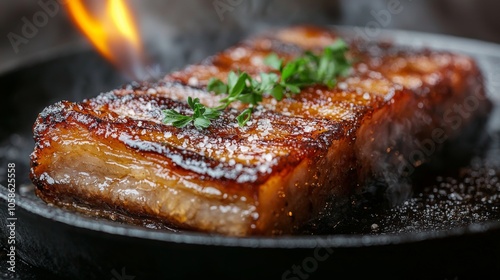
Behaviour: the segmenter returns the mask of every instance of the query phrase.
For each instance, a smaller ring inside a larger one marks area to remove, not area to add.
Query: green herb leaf
[[[277,70],[280,70],[283,62],[283,60],[279,58],[277,54],[273,53],[269,55],[264,59],[264,63],[270,67]]]
[[[193,115],[189,116],[181,114],[176,111],[171,109],[163,110],[164,116],[163,123],[169,123],[176,127],[180,128],[184,127],[188,125],[192,122],[197,129],[201,129],[209,127],[211,123],[211,120],[217,119],[220,116],[221,112],[210,108],[205,107],[198,98],[193,99],[192,97],[188,97],[187,102],[189,106],[193,111]]]
[[[181,118],[185,117],[185,116],[173,110],[169,109],[163,111],[164,115],[163,122],[166,123],[172,123],[176,121]]]
[[[194,119],[194,125],[197,129],[201,129],[209,127],[211,123],[211,121],[205,118],[201,117]]]
[[[216,119],[221,115],[221,111],[210,108],[206,108],[205,113],[204,111],[203,116],[207,119],[212,120]]]
[[[277,75],[273,73],[260,73],[261,81],[258,87],[258,88],[260,92],[268,92],[275,86],[279,79],[278,75]]]
[[[199,99],[194,99],[193,101],[192,97],[188,97],[187,102],[190,107],[194,110],[195,108],[195,101],[199,101]]]
[[[276,85],[272,90],[270,94],[277,100],[280,101],[283,99],[284,95],[284,88],[280,85]]]
[[[232,77],[232,82],[235,84],[229,85],[229,96],[232,97],[236,97],[241,94],[246,85],[246,82],[249,77],[248,74],[244,73],[243,73],[238,76],[233,78]],[[231,72],[231,73],[235,74],[232,72]]]
[[[298,61],[293,61],[289,63],[288,63],[285,65],[281,74],[281,79],[284,81],[288,79],[291,75],[295,73],[298,66]]]
[[[346,42],[342,39],[339,38],[331,45],[326,48],[329,49],[333,51],[334,52],[343,52],[347,50],[348,50],[348,46]]]
[[[228,75],[227,84],[229,91],[234,87],[238,79],[238,75],[235,73],[236,72],[230,71]]]
[[[227,91],[227,85],[220,80],[216,78],[211,78],[208,83],[207,88],[208,91],[212,91],[218,94],[226,93]]]
[[[301,90],[300,90],[299,86],[298,86],[291,84],[287,84],[286,87],[289,91],[295,94],[296,94],[300,93]]]
[[[260,94],[243,94],[238,97],[238,100],[246,104],[249,104],[256,105],[262,101],[263,96]]]
[[[246,109],[236,117],[236,121],[237,120],[240,127],[242,127],[250,120],[253,109],[252,108],[248,108]]]
[[[181,115],[174,121],[171,123],[176,127],[181,128],[187,126],[192,120],[192,118],[188,116],[185,116]]]

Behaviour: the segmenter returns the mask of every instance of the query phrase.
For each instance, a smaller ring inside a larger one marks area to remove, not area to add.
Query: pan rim
[[[79,213],[75,213],[53,206],[49,206],[40,200],[36,201],[21,194],[16,194],[16,207],[47,220],[96,233],[103,233],[116,236],[145,239],[155,241],[195,245],[238,247],[278,249],[313,248],[319,247],[340,248],[354,248],[395,245],[462,236],[478,234],[500,229],[500,221],[490,221],[483,223],[475,223],[446,230],[438,230],[434,231],[428,230],[419,232],[372,235],[360,234],[347,234],[298,236],[278,236],[274,237],[266,236],[234,237],[215,234],[192,232],[172,232],[141,227],[83,215]],[[0,183],[0,200],[7,201],[7,188]]]

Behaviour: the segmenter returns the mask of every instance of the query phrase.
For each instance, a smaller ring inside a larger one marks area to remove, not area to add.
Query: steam
[[[312,24],[335,24],[338,2],[334,1],[320,0],[309,1],[306,9],[304,3],[281,0],[268,1],[262,0],[250,1],[228,0],[221,0],[205,1],[201,0],[187,1],[149,1],[131,0],[131,4],[136,12],[146,52],[149,56],[151,62],[150,67],[157,69],[164,73],[183,67],[187,64],[198,62],[203,59],[234,44],[248,36],[275,26],[305,23]],[[225,9],[217,10],[217,5],[221,5]]]

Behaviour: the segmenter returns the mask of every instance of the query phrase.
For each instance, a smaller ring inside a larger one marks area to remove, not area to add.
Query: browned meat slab
[[[162,109],[173,109],[189,113],[189,108],[185,103],[187,96],[198,97],[205,105],[216,105],[221,97],[206,91],[207,81],[214,76],[224,80],[230,70],[241,70],[253,75],[272,70],[263,64],[263,58],[273,51],[286,59],[292,59],[306,50],[320,50],[338,38],[334,31],[315,27],[293,27],[254,37],[197,64],[170,74],[157,83],[130,86],[77,103],[63,101],[48,107],[39,116],[34,127],[35,149],[32,155],[32,179],[41,198],[49,203],[97,215],[154,226],[165,226],[240,236],[290,234],[296,232],[309,221],[329,211],[335,211],[332,202],[345,200],[351,193],[373,178],[389,180],[406,176],[433,155],[423,153],[421,147],[433,142],[436,147],[459,134],[462,127],[488,113],[490,105],[484,95],[480,71],[472,59],[463,55],[426,50],[405,50],[391,45],[351,42],[350,56],[355,62],[351,73],[331,89],[321,86],[306,87],[299,95],[279,102],[267,97],[244,128],[239,128],[234,118],[243,107],[240,103],[229,109],[206,130],[198,130],[191,126],[180,128],[162,124]],[[408,193],[397,189],[393,193]]]

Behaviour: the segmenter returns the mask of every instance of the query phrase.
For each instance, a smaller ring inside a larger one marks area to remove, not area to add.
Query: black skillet
[[[88,217],[46,205],[34,195],[27,176],[28,156],[32,149],[31,126],[36,116],[44,107],[61,99],[78,101],[127,82],[94,52],[87,50],[68,52],[43,62],[18,68],[0,76],[4,109],[0,110],[1,128],[0,150],[2,154],[0,181],[4,185],[8,161],[16,163],[17,192],[16,203],[16,255],[48,279],[173,279],[191,277],[207,277],[255,279],[306,279],[355,277],[421,279],[462,279],[469,276],[495,276],[500,270],[500,220],[494,217],[453,226],[414,229],[388,232],[355,232],[339,234],[238,238],[199,233],[162,231]],[[486,77],[490,96],[496,104],[500,104],[500,45],[452,37],[401,31],[382,31],[381,37],[403,45],[444,49],[470,54],[476,58]],[[7,189],[0,185],[0,220],[1,244],[5,248],[7,235]],[[500,129],[498,109],[492,112],[488,128],[491,137]],[[495,158],[496,149],[495,145],[484,148],[486,157]],[[353,28],[338,28],[346,34],[355,35]],[[7,271],[0,275],[15,277]]]

